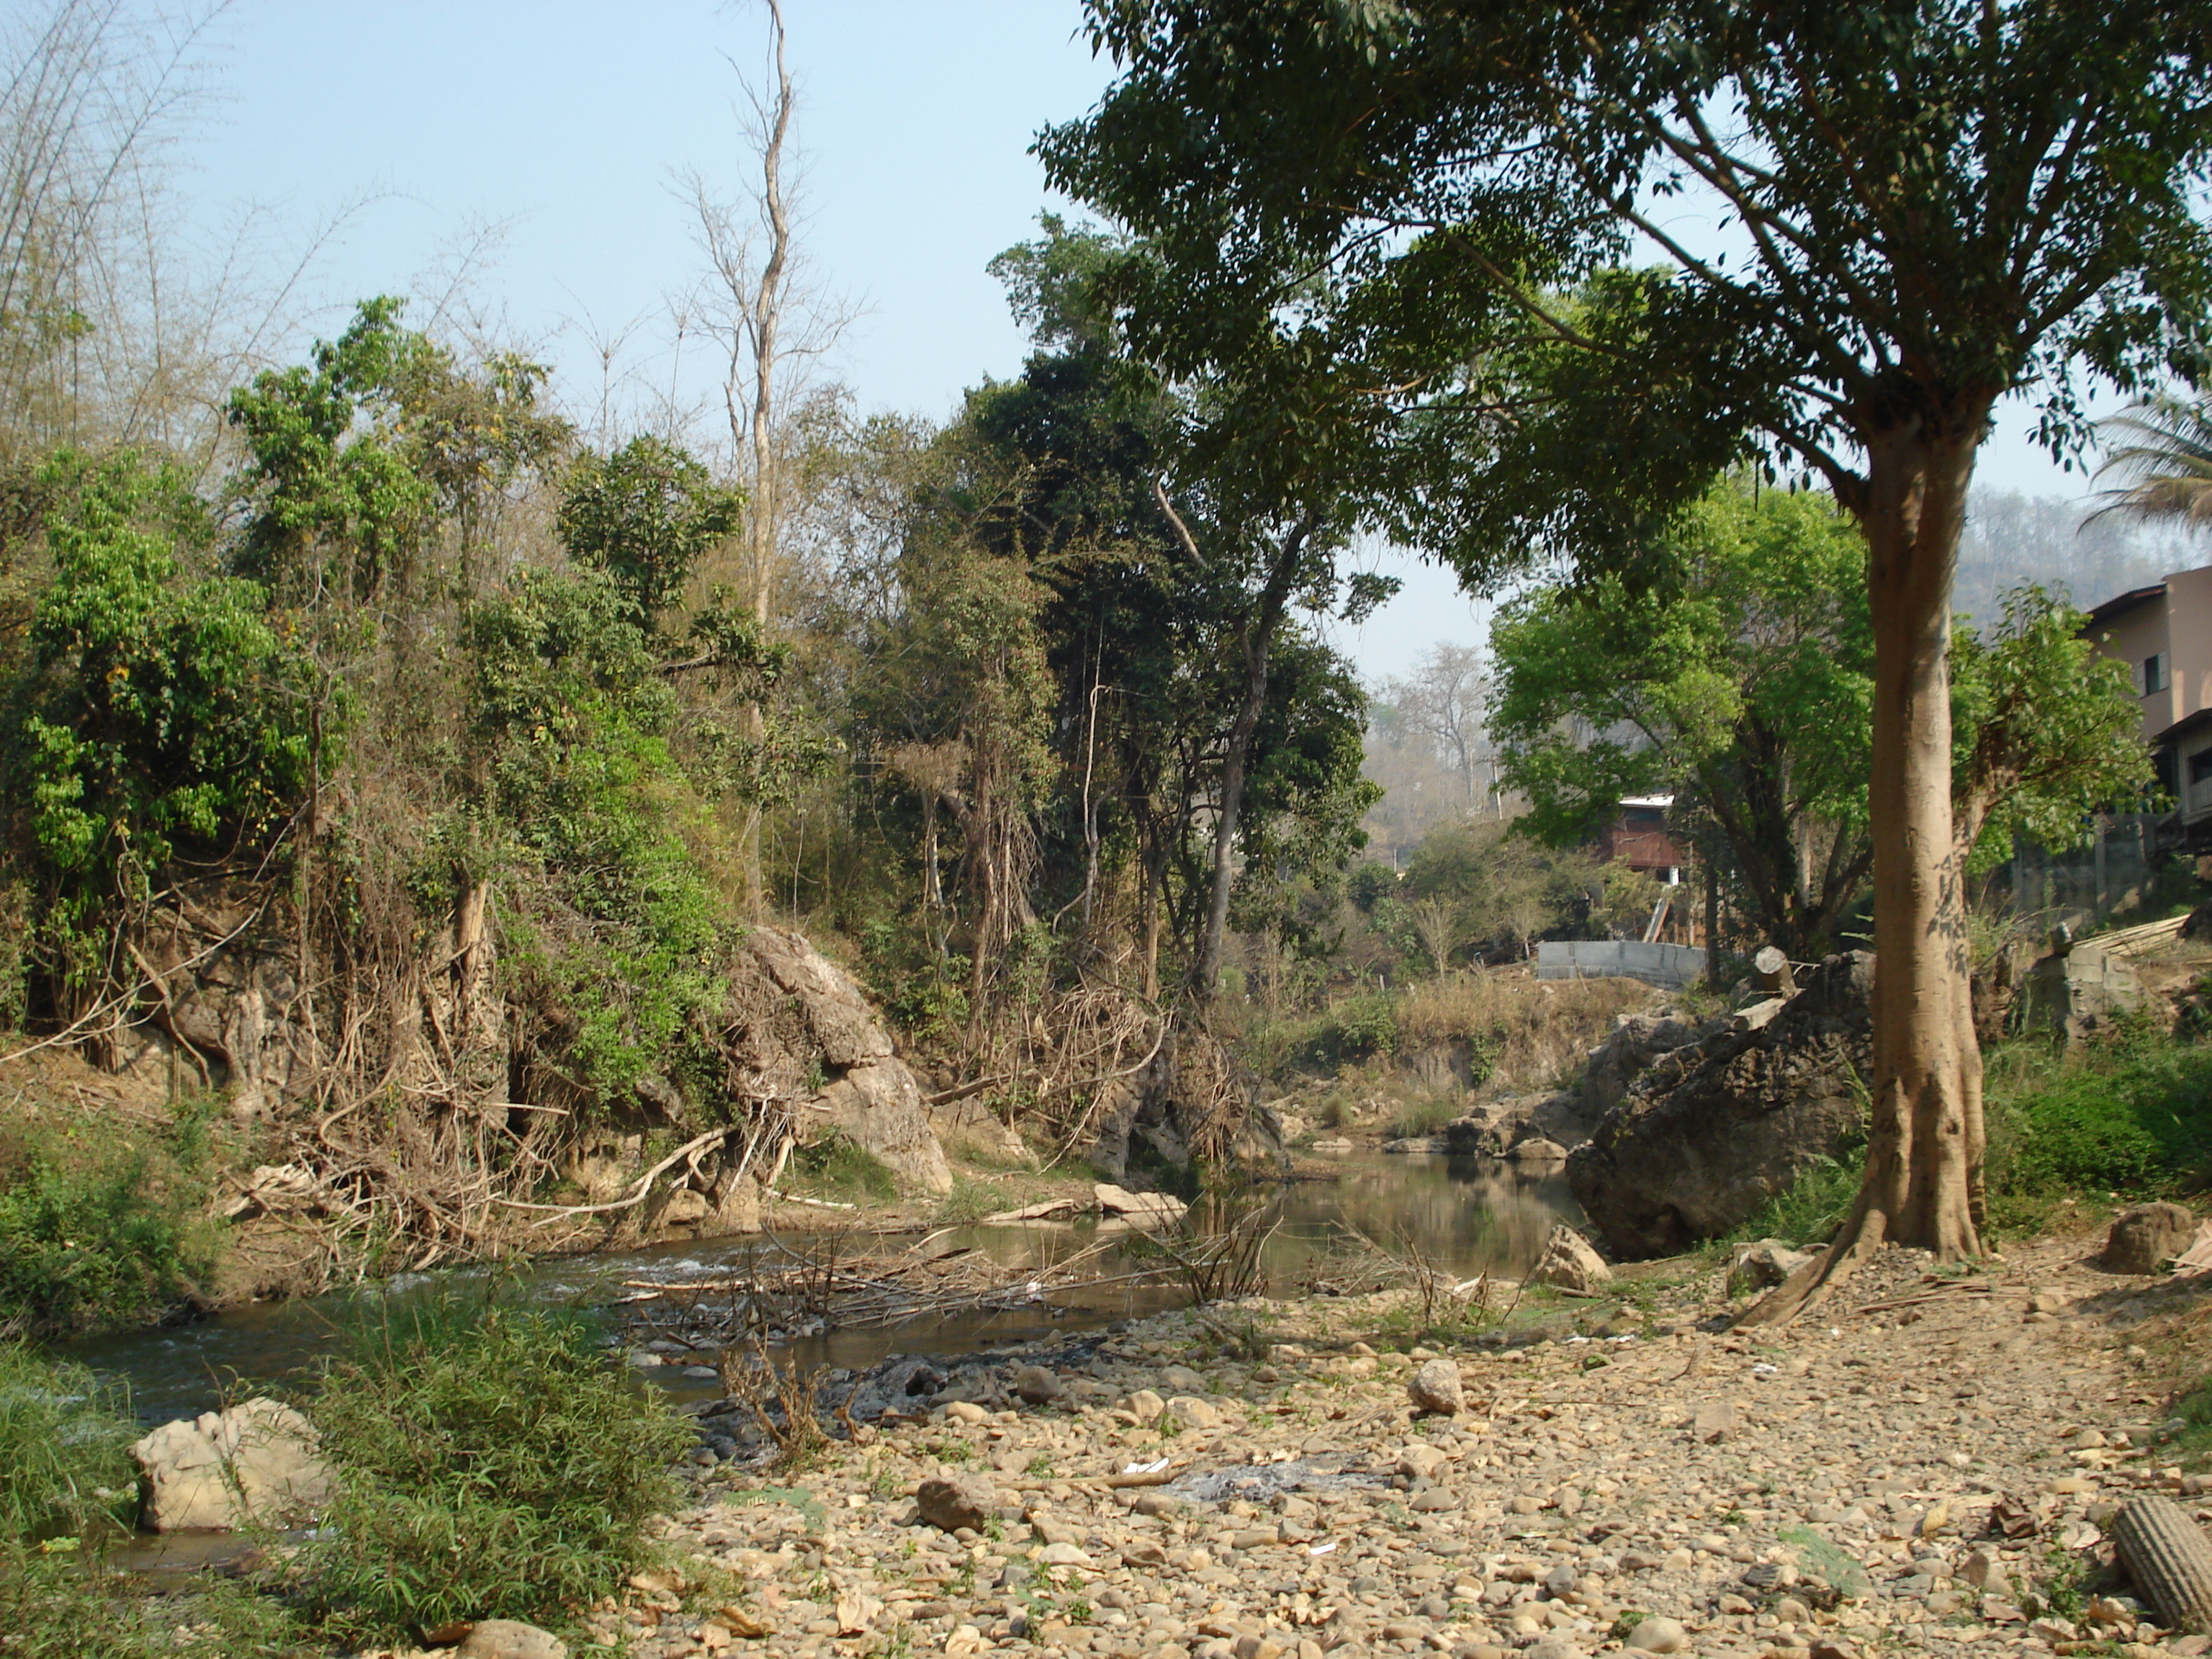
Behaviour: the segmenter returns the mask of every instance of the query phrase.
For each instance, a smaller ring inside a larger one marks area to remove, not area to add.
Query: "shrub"
[[[49,1337],[160,1318],[186,1302],[213,1267],[221,1234],[201,1212],[199,1182],[166,1148],[93,1136],[0,1131],[0,1333]]]
[[[374,1321],[326,1376],[312,1410],[339,1474],[327,1532],[308,1557],[312,1590],[332,1629],[390,1632],[465,1619],[536,1618],[612,1593],[642,1557],[646,1520],[675,1499],[670,1465],[690,1442],[690,1431],[664,1401],[611,1369],[584,1327],[574,1319],[491,1304],[472,1310],[448,1300],[428,1305],[399,1325],[389,1315]]]
[[[1348,996],[1316,1020],[1293,1042],[1291,1057],[1297,1063],[1325,1071],[1388,1054],[1396,1046],[1398,1033],[1394,1000],[1384,992],[1369,991]]]
[[[2116,1040],[2062,1060],[2039,1041],[2014,1045],[1990,1065],[1989,1183],[1993,1194],[2033,1199],[2078,1190],[2148,1197],[2170,1194],[2185,1188],[2212,1164],[2212,1047],[2177,1043],[2146,1032],[2123,1032]]]

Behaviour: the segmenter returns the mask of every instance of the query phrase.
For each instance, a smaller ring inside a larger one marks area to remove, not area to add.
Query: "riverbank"
[[[2172,1382],[2147,1338],[2175,1312],[2173,1288],[2094,1269],[2094,1238],[2045,1237],[1970,1273],[1929,1275],[1924,1257],[1892,1250],[1809,1323],[1752,1339],[1717,1328],[1728,1309],[1717,1266],[1680,1262],[1602,1299],[1524,1302],[1504,1328],[1425,1348],[1404,1296],[1253,1302],[1133,1322],[1106,1334],[972,1364],[915,1420],[874,1426],[805,1474],[773,1477],[727,1464],[695,1474],[695,1501],[665,1525],[670,1565],[589,1617],[593,1635],[647,1659],[731,1650],[812,1656],[921,1651],[1210,1659],[1525,1648],[1544,1659],[1618,1650],[1804,1656],[1890,1648],[1958,1654],[2069,1652],[2153,1637],[2123,1601],[2095,1598],[2110,1504],[2147,1487],[2188,1494],[2198,1485],[2157,1448]],[[915,1493],[928,1480],[988,1484],[981,1526],[964,1537],[915,1521]],[[1416,1415],[1407,1381],[1434,1353],[1458,1371],[1466,1406],[1459,1415]],[[1165,1458],[1169,1485],[1109,1486],[1121,1470]],[[1036,1405],[1016,1394],[1018,1371],[1047,1370],[1057,1396]],[[2202,1653],[2203,1639],[2159,1640],[2162,1652]]]

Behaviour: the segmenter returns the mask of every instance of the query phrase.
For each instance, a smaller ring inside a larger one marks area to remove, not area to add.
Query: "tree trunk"
[[[1953,836],[1948,656],[1952,582],[1976,448],[1985,424],[1988,403],[1893,427],[1869,440],[1867,478],[1844,499],[1867,537],[1876,659],[1870,799],[1877,963],[1873,995],[1874,1070],[1867,1167],[1853,1211],[1827,1251],[1745,1314],[1741,1323],[1778,1323],[1818,1303],[1856,1266],[1889,1243],[1927,1249],[1942,1261],[1980,1255],[1978,1197],[1984,1145],[1980,1059],[1972,1029],[1964,905],[1964,860]]]
[[[1310,518],[1286,534],[1272,565],[1243,638],[1245,695],[1233,726],[1224,761],[1220,810],[1217,821],[1210,897],[1200,950],[1192,971],[1192,987],[1201,1000],[1210,1000],[1218,990],[1229,904],[1234,882],[1233,856],[1251,747],[1264,707],[1273,637],[1290,596],[1305,543],[1316,526]]]

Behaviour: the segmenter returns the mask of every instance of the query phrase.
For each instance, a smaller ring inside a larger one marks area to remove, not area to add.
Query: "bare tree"
[[[787,469],[787,415],[804,392],[804,366],[830,350],[852,314],[805,283],[795,233],[794,165],[789,151],[796,102],[781,0],[765,0],[773,40],[771,87],[760,89],[732,59],[750,112],[745,126],[758,169],[758,186],[739,203],[719,195],[703,174],[692,173],[684,184],[710,273],[696,301],[684,307],[686,322],[716,340],[722,350],[721,396],[732,459],[742,471],[750,494],[741,590],[756,624],[766,636],[775,622]],[[750,803],[742,833],[747,909],[757,915],[763,897],[760,854],[761,804]],[[757,704],[748,713],[748,736],[757,744],[765,733],[765,712]]]
[[[1438,642],[1419,659],[1411,678],[1386,682],[1382,690],[1393,707],[1398,729],[1425,737],[1461,781],[1468,810],[1496,811],[1496,752],[1486,727],[1486,716],[1492,684],[1484,654],[1479,648]],[[1478,778],[1487,770],[1487,786],[1478,790]]]

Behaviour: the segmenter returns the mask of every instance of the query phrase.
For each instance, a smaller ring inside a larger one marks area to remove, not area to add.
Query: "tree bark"
[[[1273,636],[1289,599],[1304,545],[1315,526],[1309,519],[1291,531],[1278,550],[1243,639],[1246,686],[1224,757],[1220,808],[1217,819],[1209,903],[1198,957],[1193,967],[1192,986],[1200,1000],[1209,1000],[1218,991],[1228,909],[1234,883],[1234,851],[1252,744],[1264,708]]]
[[[1874,1060],[1867,1167],[1853,1210],[1828,1250],[1745,1314],[1742,1324],[1779,1323],[1818,1304],[1859,1264],[1890,1243],[1929,1249],[1942,1261],[1979,1255],[1980,1170],[1984,1148],[1981,1061],[1972,1028],[1964,904],[1964,858],[1953,831],[1948,661],[1951,589],[1976,448],[1985,427],[1989,399],[1888,425],[1869,440],[1867,476],[1840,495],[1866,534],[1876,656],[1870,800],[1877,963],[1872,999]]]

